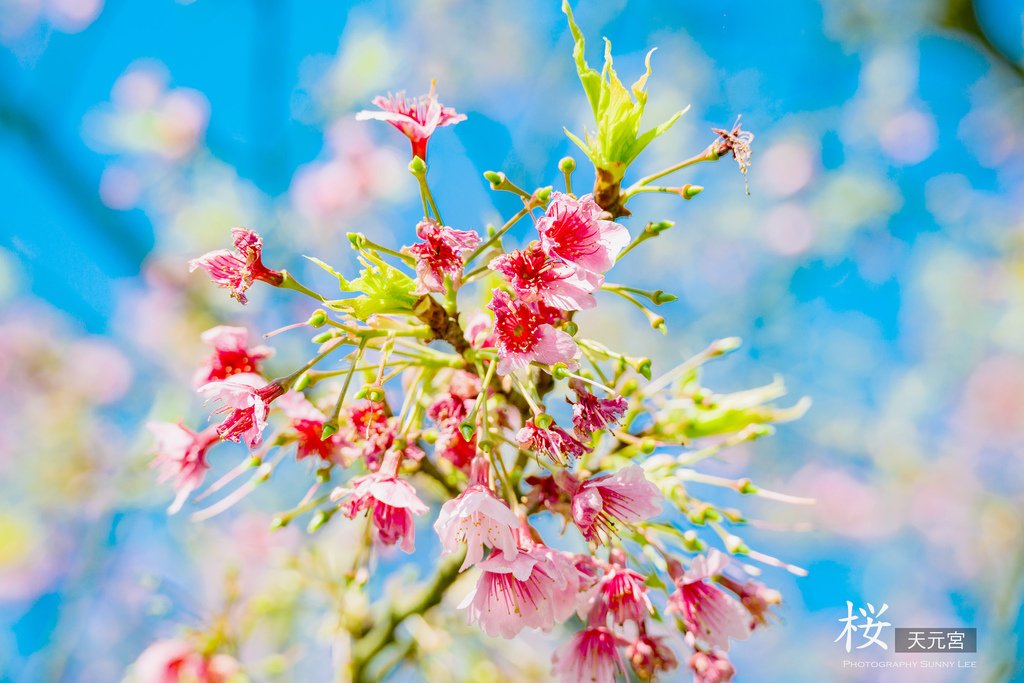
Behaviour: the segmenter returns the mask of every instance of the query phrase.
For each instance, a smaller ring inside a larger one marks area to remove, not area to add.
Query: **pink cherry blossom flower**
[[[711,550],[706,556],[700,555],[694,558],[689,569],[676,578],[676,590],[669,597],[667,611],[678,615],[689,633],[695,638],[706,643],[711,647],[728,651],[729,638],[744,639],[750,634],[750,616],[741,604],[722,590],[706,581],[722,573],[728,563],[728,558],[717,550]]]
[[[249,333],[244,327],[218,326],[204,332],[201,336],[202,341],[213,348],[213,354],[200,366],[194,377],[194,383],[197,387],[212,381],[223,380],[233,375],[246,373],[259,374],[261,362],[273,354],[273,349],[263,345],[249,346]]]
[[[157,439],[153,464],[159,471],[159,482],[174,479],[174,487],[177,493],[175,499],[167,511],[171,514],[178,512],[189,495],[201,485],[209,468],[206,458],[206,450],[221,439],[215,427],[211,427],[198,434],[181,424],[150,422],[147,426]]]
[[[554,461],[563,465],[572,460],[580,457],[591,450],[571,434],[553,423],[546,429],[542,429],[535,424],[534,419],[530,418],[517,433],[516,440],[522,447],[548,456]]]
[[[542,247],[548,254],[578,266],[589,273],[600,275],[610,270],[619,255],[629,243],[630,236],[626,228],[615,222],[601,218],[602,210],[589,194],[577,199],[559,192],[554,192],[545,215],[536,222],[540,234]]]
[[[606,536],[615,535],[615,524],[642,521],[661,512],[661,495],[656,486],[647,480],[640,465],[631,465],[611,475],[600,476],[582,483],[573,495],[572,502],[573,520],[588,541],[599,540],[602,533]]]
[[[577,379],[570,380],[570,386],[576,394],[577,402],[573,404],[573,421],[576,433],[582,437],[588,437],[595,432],[605,429],[609,429],[618,423],[628,406],[626,399],[620,396],[607,399],[599,399],[587,389],[585,384]]]
[[[506,375],[514,371],[524,369],[534,362],[549,365],[560,362],[574,364],[580,353],[576,343],[571,336],[545,322],[541,312],[533,305],[513,300],[505,291],[495,289],[489,307],[495,314],[495,331],[499,361],[497,371],[499,375]]]
[[[542,301],[550,306],[563,310],[583,310],[597,306],[593,293],[603,284],[603,277],[586,272],[566,263],[552,259],[537,243],[533,243],[524,250],[517,250],[497,257],[491,261],[488,267],[500,273],[509,284],[519,299],[526,302]]]
[[[654,611],[648,595],[644,576],[617,563],[613,563],[608,573],[601,579],[595,609],[595,617],[601,624],[610,613],[615,624],[622,625],[631,620],[639,624],[643,622],[646,616]]]
[[[782,597],[780,592],[769,588],[762,583],[752,579],[741,583],[723,574],[718,578],[719,583],[737,595],[744,607],[746,607],[752,618],[751,629],[767,625],[767,617],[772,606],[781,604]]]
[[[555,652],[553,659],[553,672],[558,675],[563,683],[579,683],[585,681],[596,683],[614,683],[617,674],[621,675],[624,680],[628,680],[627,670],[618,648],[618,639],[611,631],[603,627],[591,627],[579,632]]]
[[[693,683],[727,683],[732,680],[735,673],[735,669],[723,653],[698,651],[689,659],[689,665],[694,674]]]
[[[670,648],[662,642],[663,638],[649,636],[642,629],[637,638],[627,646],[626,655],[636,675],[641,681],[652,681],[658,673],[670,671],[678,667],[678,661]]]
[[[244,305],[247,301],[245,293],[255,280],[260,280],[275,286],[280,286],[284,277],[282,273],[268,268],[262,263],[262,239],[256,232],[243,228],[233,228],[232,233],[235,251],[221,249],[209,252],[189,262],[190,272],[201,268],[207,272],[215,284],[231,290],[230,295]]]
[[[375,97],[373,103],[383,111],[362,111],[356,114],[357,121],[370,119],[388,122],[408,137],[412,145],[413,156],[425,160],[429,140],[436,128],[456,124],[466,119],[465,115],[459,114],[452,108],[442,105],[438,100],[435,93],[436,83],[432,82],[430,91],[427,95],[407,101],[404,92]]]
[[[291,427],[296,444],[296,459],[301,460],[310,456],[314,456],[325,462],[340,462],[339,451],[346,443],[342,435],[337,433],[326,439],[322,438],[323,426],[327,417],[299,392],[288,392],[276,402],[291,422]]]
[[[478,563],[483,559],[483,550],[486,546],[502,552],[506,560],[514,560],[519,551],[515,533],[520,521],[505,502],[497,498],[489,486],[486,460],[478,456],[473,463],[473,483],[458,496],[443,505],[434,528],[441,540],[444,555],[452,554],[464,545],[468,548],[460,572]]]
[[[338,489],[332,495],[336,498],[348,498],[340,505],[341,512],[351,519],[363,511],[370,514],[378,540],[384,545],[400,544],[402,550],[410,554],[414,551],[415,529],[413,516],[425,514],[429,508],[421,501],[413,487],[407,482],[398,478],[397,473],[402,455],[393,450],[388,452],[379,470],[371,474],[355,478],[349,491]]]
[[[445,292],[445,277],[450,278],[455,288],[460,287],[465,260],[464,254],[473,250],[481,242],[477,232],[457,230],[443,225],[432,219],[424,219],[416,227],[417,236],[423,241],[404,249],[416,258],[416,294],[425,294],[431,291],[441,293]]]
[[[132,680],[138,683],[227,683],[241,672],[240,664],[234,658],[225,654],[204,655],[187,642],[177,639],[158,641],[152,644],[141,654],[132,667]]]
[[[469,623],[477,623],[487,635],[512,639],[524,628],[538,628],[546,631],[563,622],[574,613],[576,596],[578,589],[578,575],[571,561],[562,554],[540,545],[522,550],[510,561],[504,553],[495,553],[477,565],[483,571],[476,586],[459,607],[467,610]]]
[[[222,439],[238,442],[243,440],[251,448],[257,448],[262,442],[262,434],[267,424],[270,404],[285,393],[283,387],[275,382],[267,383],[261,376],[250,374],[238,374],[227,380],[211,382],[199,388],[199,393],[207,395],[209,400],[223,404],[213,414],[227,413],[227,417],[216,429]]]

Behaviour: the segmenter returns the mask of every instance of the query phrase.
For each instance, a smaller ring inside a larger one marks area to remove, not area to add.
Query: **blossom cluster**
[[[647,73],[627,92],[608,60],[601,78],[585,64],[583,38],[566,8],[576,40],[576,64],[595,113],[598,134],[580,143],[597,168],[592,193],[573,192],[574,159],[563,158],[564,190],[520,188],[503,173],[484,174],[494,190],[519,196],[523,207],[500,227],[479,231],[446,225],[427,180],[427,147],[435,132],[467,118],[438,101],[435,89],[415,100],[400,94],[374,99],[377,110],[356,116],[392,124],[411,144],[410,172],[419,185],[424,210],[413,243],[397,250],[351,232],[348,239],[363,268],[353,279],[318,259],[310,259],[336,280],[342,296],[334,298],[264,263],[264,240],[250,228],[234,228],[231,248],[210,252],[189,262],[241,304],[258,281],[311,299],[318,308],[294,328],[315,329],[317,350],[307,362],[279,377],[266,372],[274,353],[240,327],[217,326],[202,336],[211,353],[195,373],[195,386],[218,421],[198,432],[180,423],[152,423],[159,473],[177,492],[169,511],[178,512],[205,483],[212,448],[227,441],[245,444],[250,454],[200,495],[213,495],[247,474],[250,479],[193,516],[201,520],[224,511],[271,477],[293,446],[295,460],[311,463],[315,481],[300,502],[274,519],[279,527],[307,514],[311,533],[338,518],[362,520],[375,553],[393,547],[412,554],[425,523],[432,524],[443,554],[434,579],[414,608],[376,614],[394,632],[406,617],[428,611],[463,573],[475,577],[459,607],[484,634],[510,639],[528,629],[573,631],[553,657],[553,671],[562,681],[650,680],[678,668],[682,658],[697,682],[727,681],[734,673],[727,654],[731,643],[764,626],[781,595],[757,581],[749,560],[799,570],[751,548],[729,528],[746,522],[741,513],[702,501],[688,490],[689,482],[726,486],[739,493],[796,501],[743,480],[731,481],[700,474],[691,466],[725,447],[768,434],[769,424],[798,416],[804,406],[778,410],[769,403],[781,394],[777,385],[731,394],[715,394],[699,385],[699,366],[736,348],[736,340],[721,340],[657,378],[650,359],[628,356],[584,335],[575,315],[601,306],[602,297],[620,297],[644,314],[655,330],[666,331],[665,318],[652,309],[675,300],[671,294],[607,282],[608,272],[633,249],[672,226],[658,221],[632,233],[620,220],[632,214],[632,199],[648,191],[670,192],[688,200],[700,194],[699,186],[655,187],[651,182],[695,163],[733,154],[745,174],[752,136],[739,130],[720,131],[704,152],[624,189],[625,166],[677,119],[640,135]],[[358,625],[351,629],[351,678],[362,681],[378,655],[392,644]],[[170,651],[201,680],[217,681],[210,658],[179,650],[177,641],[143,657],[147,667]],[[527,222],[525,247],[506,250],[503,237]],[[364,587],[367,574],[357,572],[346,580]],[[563,533],[552,533],[551,519],[562,521]]]

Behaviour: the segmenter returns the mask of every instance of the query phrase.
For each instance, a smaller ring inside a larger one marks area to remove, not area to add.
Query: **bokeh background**
[[[575,151],[561,129],[580,130],[590,114],[571,65],[569,36],[557,2],[194,0],[1,0],[0,13],[0,681],[114,681],[150,641],[231,612],[239,593],[257,596],[259,624],[245,650],[256,680],[327,680],[332,593],[301,590],[313,565],[326,585],[345,545],[343,528],[307,540],[299,530],[269,531],[269,512],[301,486],[302,468],[225,515],[201,524],[164,514],[172,494],[155,483],[141,426],[146,418],[204,414],[187,387],[202,348],[197,334],[221,320],[263,331],[306,318],[305,304],[255,291],[246,310],[186,271],[185,259],[224,244],[230,226],[260,229],[274,254],[313,254],[346,265],[345,232],[357,228],[382,243],[409,243],[419,210],[404,143],[383,124],[357,124],[351,115],[383,90],[422,92],[435,77],[443,100],[470,116],[431,144],[431,179],[450,225],[480,228],[513,206],[490,192],[481,172],[502,169],[526,187],[554,183],[558,158]],[[669,308],[670,337],[647,336],[639,313],[610,303],[588,321],[659,362],[674,362],[718,337],[740,335],[744,348],[708,369],[710,386],[731,391],[785,376],[792,397],[813,396],[814,408],[772,438],[734,449],[706,468],[714,474],[749,474],[769,488],[817,498],[815,507],[754,506],[763,523],[749,534],[759,546],[809,570],[806,579],[768,570],[786,596],[779,624],[732,650],[741,681],[1022,680],[1024,543],[1024,4],[1019,0],[827,0],[684,2],[581,1],[577,14],[598,60],[597,36],[611,37],[623,78],[639,73],[645,51],[657,45],[647,121],[656,122],[689,102],[694,107],[634,170],[650,172],[699,151],[739,114],[756,136],[749,197],[731,160],[699,166],[677,177],[707,187],[695,201],[649,195],[644,212],[678,223],[615,277],[681,295]],[[895,626],[976,626],[979,630],[978,670],[901,674],[843,670],[839,634],[846,601],[886,603]],[[281,336],[279,358],[300,341]],[[306,579],[292,566],[302,553]],[[404,671],[402,681],[431,675]]]

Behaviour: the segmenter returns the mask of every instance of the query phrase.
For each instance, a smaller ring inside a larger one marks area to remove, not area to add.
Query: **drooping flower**
[[[455,288],[460,287],[465,260],[465,254],[473,250],[481,241],[477,232],[458,230],[442,225],[431,219],[423,219],[416,227],[417,236],[423,241],[404,249],[416,258],[416,294],[425,294],[430,291],[444,293],[445,289],[445,277],[450,278]]]
[[[744,639],[750,634],[750,617],[742,605],[728,594],[706,581],[722,573],[728,563],[728,558],[717,550],[711,550],[706,556],[700,555],[694,558],[689,569],[676,578],[676,589],[669,597],[667,611],[678,615],[689,633],[695,638],[713,648],[728,650],[729,638]]]
[[[478,456],[473,463],[473,483],[455,498],[448,501],[443,505],[434,528],[441,540],[444,555],[452,554],[465,544],[467,551],[460,572],[483,560],[483,550],[485,546],[501,551],[506,560],[513,560],[518,553],[518,546],[515,533],[520,521],[505,502],[497,498],[489,486],[486,460]]]
[[[717,129],[711,129],[720,137],[712,145],[712,149],[717,159],[731,153],[736,161],[741,173],[746,176],[749,168],[752,151],[750,146],[754,139],[754,133],[742,130],[740,118],[738,116],[731,130]]]
[[[628,406],[626,399],[620,396],[607,399],[599,399],[587,389],[585,384],[576,378],[570,381],[570,386],[576,394],[577,402],[573,404],[573,421],[576,433],[585,438],[598,431],[611,428],[618,423]]]
[[[492,319],[486,313],[478,312],[470,317],[465,326],[465,331],[464,335],[466,340],[473,349],[492,348],[496,346],[497,341],[494,335]]]
[[[412,485],[397,476],[401,454],[393,450],[388,452],[378,471],[354,479],[350,490],[335,489],[334,499],[345,498],[340,507],[342,513],[351,519],[364,510],[371,515],[377,538],[384,545],[400,544],[402,550],[408,553],[414,552],[415,529],[413,516],[425,514],[429,508],[421,501]]]
[[[227,413],[227,416],[216,429],[222,439],[238,442],[243,440],[251,448],[257,448],[262,442],[262,433],[266,426],[270,404],[285,393],[283,387],[276,382],[267,383],[261,376],[250,374],[238,374],[227,380],[211,382],[199,388],[198,392],[208,396],[207,400],[222,403],[213,413]]]
[[[620,564],[613,563],[608,573],[601,579],[595,607],[595,616],[602,624],[609,613],[615,624],[622,625],[631,620],[639,624],[643,622],[646,616],[653,611],[653,607],[646,593],[647,589],[644,576]]]
[[[525,627],[549,630],[557,623],[562,623],[573,614],[578,586],[578,576],[570,560],[562,555],[543,546],[537,545],[528,549],[523,549],[510,561],[504,553],[495,553],[477,565],[482,571],[476,587],[458,607],[467,610],[469,623],[477,623],[487,635],[512,639]]]
[[[511,287],[519,299],[526,302],[542,301],[550,306],[563,310],[583,310],[597,306],[593,293],[603,284],[603,277],[582,270],[569,264],[553,259],[535,242],[523,250],[518,250],[493,258],[488,267],[501,274]]]
[[[327,420],[326,416],[299,392],[288,392],[276,402],[289,419],[296,445],[296,460],[314,456],[326,462],[340,462],[339,451],[346,443],[343,436],[337,432],[326,439],[322,438],[324,424]]]
[[[618,647],[618,640],[612,632],[604,627],[589,627],[577,633],[555,652],[553,659],[553,672],[565,683],[580,683],[585,681],[595,683],[614,683],[617,674],[621,675],[624,680],[628,680],[628,674]]]
[[[718,580],[720,584],[724,586],[737,595],[744,607],[746,607],[752,618],[751,629],[767,625],[767,617],[772,606],[781,604],[782,597],[780,592],[769,588],[760,582],[750,579],[742,583],[733,579],[726,575],[721,575]]]
[[[616,535],[615,524],[642,521],[661,512],[661,495],[657,487],[647,480],[640,465],[631,465],[620,470],[614,474],[601,476],[583,482],[573,495],[572,504],[573,520],[588,541],[600,540],[602,536]]]
[[[536,222],[543,249],[551,255],[578,266],[585,271],[597,275],[607,272],[614,264],[616,259],[629,243],[630,237],[627,229],[618,223],[601,218],[602,210],[589,194],[577,199],[559,192],[554,192],[545,215]]]
[[[239,663],[231,656],[224,654],[204,655],[187,642],[177,639],[155,641],[143,652],[132,666],[131,671],[133,683],[227,683],[237,676],[241,670]]]
[[[206,458],[207,449],[221,439],[215,427],[211,427],[199,433],[195,432],[181,424],[150,422],[147,426],[156,438],[155,457],[152,465],[159,470],[158,478],[161,482],[173,479],[176,496],[168,511],[172,514],[178,512],[189,495],[200,486],[209,468]]]
[[[534,419],[530,418],[517,433],[516,440],[522,447],[548,456],[554,461],[563,465],[573,459],[580,457],[589,451],[588,447],[577,439],[570,433],[553,423],[545,430],[536,425]]]
[[[694,674],[693,683],[727,683],[732,680],[736,671],[724,653],[698,651],[689,659],[689,665]]]
[[[643,681],[653,680],[658,673],[672,671],[678,666],[678,662],[672,650],[663,643],[662,638],[650,636],[643,629],[636,639],[627,646],[626,655],[637,677]]]
[[[495,289],[489,307],[495,314],[494,329],[497,343],[499,362],[497,370],[499,375],[506,375],[514,371],[524,369],[535,361],[548,366],[562,361],[573,365],[580,352],[573,338],[563,331],[556,329],[546,321],[546,316],[533,305],[513,300],[505,291]]]
[[[372,103],[383,111],[362,111],[356,114],[357,121],[370,119],[388,122],[408,137],[412,145],[413,156],[425,160],[429,140],[436,128],[456,124],[466,119],[465,115],[457,113],[453,108],[442,105],[438,100],[435,93],[436,83],[432,82],[430,91],[427,95],[407,100],[404,92],[375,97]]]
[[[249,333],[245,328],[228,326],[218,326],[205,331],[201,336],[202,341],[213,348],[213,353],[199,368],[194,377],[194,383],[197,387],[212,381],[223,380],[235,374],[259,374],[261,362],[273,354],[273,349],[263,345],[249,346]]]
[[[189,272],[202,268],[207,272],[215,284],[231,290],[230,295],[244,305],[247,301],[245,293],[255,280],[260,280],[275,286],[280,286],[284,277],[282,273],[268,268],[262,263],[262,239],[256,232],[243,228],[233,228],[232,232],[234,247],[234,251],[222,249],[209,252],[189,262]]]

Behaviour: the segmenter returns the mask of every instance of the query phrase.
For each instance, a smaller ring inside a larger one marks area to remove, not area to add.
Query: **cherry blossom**
[[[207,272],[214,284],[231,290],[230,295],[244,305],[248,301],[245,293],[255,280],[260,280],[275,286],[281,286],[285,276],[280,272],[267,268],[262,262],[263,239],[256,233],[244,228],[234,228],[232,232],[234,247],[234,251],[222,249],[209,252],[189,262],[190,272],[201,268]]]
[[[662,496],[656,486],[646,479],[643,469],[638,465],[631,465],[620,470],[614,474],[599,476],[582,483],[572,496],[572,512],[574,521],[587,540],[599,540],[602,533],[606,536],[616,535],[615,524],[641,521],[660,513]]]
[[[560,362],[574,363],[579,354],[579,349],[571,336],[546,322],[546,312],[530,304],[514,300],[503,290],[494,290],[492,300],[488,307],[496,314],[494,326],[499,358],[498,374],[503,375],[526,368],[533,362],[550,365]]]
[[[710,584],[708,580],[722,573],[728,563],[728,558],[717,550],[712,550],[706,555],[699,555],[692,560],[690,567],[675,580],[676,590],[669,596],[668,611],[677,614],[690,634],[696,639],[720,650],[729,650],[729,638],[744,639],[750,634],[750,616],[741,604],[722,590]]]
[[[442,105],[438,100],[435,93],[436,83],[432,83],[428,94],[414,99],[406,99],[404,92],[374,98],[373,103],[382,111],[362,111],[356,114],[357,120],[378,120],[388,122],[408,137],[412,145],[413,156],[425,160],[429,140],[437,128],[456,124],[467,119],[464,115],[460,114],[452,108]]]
[[[626,668],[618,647],[618,641],[615,635],[605,627],[591,627],[576,633],[574,637],[557,650],[553,658],[553,671],[565,683],[578,683],[584,681],[595,683],[614,683],[617,674],[628,680]]]
[[[449,277],[456,289],[460,286],[464,264],[464,255],[474,249],[481,242],[477,232],[458,230],[442,225],[431,219],[424,219],[417,224],[416,232],[422,242],[406,247],[405,251],[416,258],[417,287],[414,291],[418,294],[425,294],[429,292],[445,293],[445,279]]]
[[[556,191],[552,196],[545,215],[536,222],[544,252],[578,266],[591,274],[600,275],[610,270],[618,256],[630,242],[630,236],[626,228],[615,222],[601,218],[602,210],[590,194],[577,198]]]
[[[393,450],[387,453],[379,471],[353,479],[349,490],[336,489],[332,496],[336,499],[345,498],[340,507],[343,514],[352,519],[364,510],[371,516],[377,539],[384,545],[400,544],[402,550],[411,554],[414,550],[415,531],[413,515],[424,515],[429,509],[420,499],[412,485],[397,476],[401,455]]]
[[[250,374],[238,374],[227,380],[211,382],[199,388],[199,393],[209,396],[207,400],[222,404],[213,414],[227,413],[227,416],[216,429],[222,439],[238,442],[243,441],[251,448],[257,448],[262,442],[262,434],[267,425],[270,404],[285,393],[283,387],[276,382],[268,383],[261,376]]]
[[[194,384],[198,387],[212,381],[223,380],[235,374],[260,374],[260,363],[274,354],[272,348],[262,345],[250,346],[248,331],[244,327],[218,326],[205,331],[201,336],[202,341],[213,348],[213,353],[199,368],[194,377]]]
[[[168,511],[172,514],[179,511],[187,497],[202,484],[209,466],[206,460],[206,451],[221,438],[214,426],[199,433],[195,432],[181,424],[158,422],[151,422],[146,425],[156,438],[155,457],[153,464],[159,471],[159,481],[165,481],[173,479],[176,496]]]
[[[563,310],[581,310],[593,308],[597,302],[592,293],[601,287],[603,278],[566,263],[553,259],[535,242],[523,250],[518,250],[493,258],[488,267],[501,274],[520,300],[527,302],[541,301],[552,307]]]

